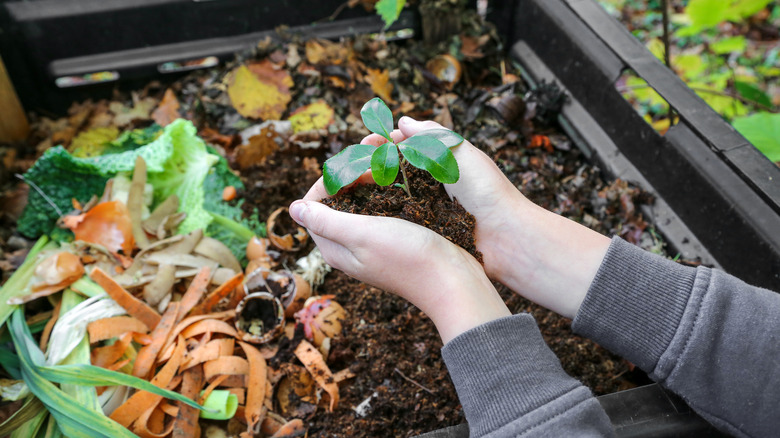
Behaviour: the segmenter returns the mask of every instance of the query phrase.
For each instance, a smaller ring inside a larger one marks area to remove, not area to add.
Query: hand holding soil
[[[475,233],[477,249],[482,253],[485,271],[490,277],[529,299],[569,318],[573,318],[583,300],[609,245],[610,239],[577,223],[541,208],[530,201],[513,185],[489,157],[466,140],[460,145],[452,149],[460,169],[460,179],[454,184],[444,184],[447,193],[458,201],[477,221]],[[392,133],[393,140],[399,142],[424,130],[443,129],[438,123],[431,121],[417,121],[409,117],[402,117],[398,123],[399,129]],[[384,137],[372,133],[361,142],[377,146],[387,141]],[[315,185],[310,194],[316,197],[326,192]]]
[[[355,278],[403,297],[418,307],[432,319],[445,343],[465,331],[495,319],[510,315],[509,311],[477,261],[466,251],[426,228],[395,218],[364,216],[335,211],[310,198],[297,201],[290,206],[291,217],[307,228],[329,264]]]

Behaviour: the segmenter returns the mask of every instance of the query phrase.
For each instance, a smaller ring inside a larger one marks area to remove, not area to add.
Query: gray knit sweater
[[[780,435],[780,294],[751,286],[718,270],[686,267],[644,251],[616,238],[612,243],[573,323],[574,331],[590,338],[645,370],[655,380],[687,401],[690,406],[719,429],[736,436],[767,437]],[[608,417],[587,388],[564,372],[558,360],[544,342],[533,318],[525,313],[494,321],[466,332],[445,345],[442,352],[462,404],[472,437],[612,436],[613,432]]]

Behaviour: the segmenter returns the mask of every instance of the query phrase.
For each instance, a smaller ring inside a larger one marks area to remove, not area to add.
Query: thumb
[[[399,119],[398,126],[402,134],[407,138],[425,130],[436,129],[447,129],[438,123],[433,121],[418,121],[408,116],[405,116]]]
[[[361,218],[351,214],[335,211],[319,202],[304,200],[297,200],[290,205],[289,210],[291,218],[300,225],[306,228],[312,233],[325,238],[331,241],[346,245],[355,236],[355,232],[361,229],[359,223]]]

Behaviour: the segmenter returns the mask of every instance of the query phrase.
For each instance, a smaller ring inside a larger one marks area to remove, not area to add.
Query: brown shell
[[[280,230],[277,221],[280,214],[289,210],[285,207],[280,207],[269,216],[267,223],[268,236],[271,243],[280,250],[289,251],[296,251],[301,248],[308,238],[308,232],[302,227],[298,226],[294,234],[291,232],[287,232],[284,234],[279,234]]]
[[[443,85],[451,90],[461,77],[462,68],[460,62],[453,56],[449,54],[443,54],[431,58],[426,64],[426,69],[442,82]]]
[[[268,343],[276,339],[282,334],[284,327],[284,310],[280,301],[272,295],[266,292],[260,292],[248,295],[238,304],[236,311],[235,326],[241,339],[247,342],[258,344]]]

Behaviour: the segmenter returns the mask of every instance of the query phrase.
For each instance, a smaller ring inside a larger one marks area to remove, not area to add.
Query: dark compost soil
[[[616,234],[646,248],[661,251],[662,245],[637,210],[637,205],[651,201],[641,191],[622,181],[604,181],[599,169],[590,164],[552,122],[557,96],[548,89],[533,92],[515,79],[497,73],[512,63],[501,56],[498,43],[494,39],[463,59],[463,81],[450,90],[423,68],[424,61],[436,54],[450,52],[449,46],[422,47],[414,43],[390,45],[365,38],[341,43],[365,67],[392,70],[396,112],[424,119],[436,119],[464,136],[488,154],[527,197],[546,208],[610,236]],[[333,270],[318,289],[317,294],[333,294],[347,312],[342,334],[333,339],[327,363],[333,371],[349,368],[356,376],[340,384],[341,402],[333,414],[321,409],[305,417],[309,437],[407,437],[464,422],[463,412],[439,351],[443,345],[430,319],[405,301]],[[368,132],[358,123],[361,104],[374,95],[369,86],[352,76],[350,86],[333,86],[331,72],[354,67],[336,63],[309,69],[289,68],[295,84],[288,113],[321,98],[335,110],[343,127],[317,135],[319,148],[304,150],[286,137],[276,150],[259,163],[239,170],[246,188],[239,196],[247,213],[257,212],[261,218],[303,196],[319,176],[322,162],[347,145],[358,142]],[[418,203],[413,205],[401,189],[362,186],[330,202],[333,207],[356,213],[396,216],[432,228],[479,257],[473,237],[474,219],[455,202],[451,202],[441,186],[421,172],[412,171],[412,191]],[[569,321],[497,285],[512,312],[530,312],[566,371],[600,395],[630,388],[647,379],[629,364],[590,341],[572,334]],[[237,115],[218,86],[226,71],[213,69],[193,74],[173,85],[183,106],[181,113],[194,120],[199,129],[210,129],[222,135],[223,150],[232,161],[239,127],[253,124]],[[4,278],[22,261],[26,243],[11,233],[16,216],[8,205],[3,205],[0,265]],[[285,57],[289,46],[264,43],[250,54],[242,54],[239,60]],[[4,170],[4,202],[19,189],[9,175],[25,171],[19,160],[17,168]],[[295,253],[282,255],[286,267],[313,249],[311,242]],[[463,31],[474,36],[491,34],[488,29],[468,25]],[[275,361],[292,359],[289,345],[282,348]],[[368,399],[370,407],[359,412],[355,409]],[[410,104],[401,113],[399,103]]]

